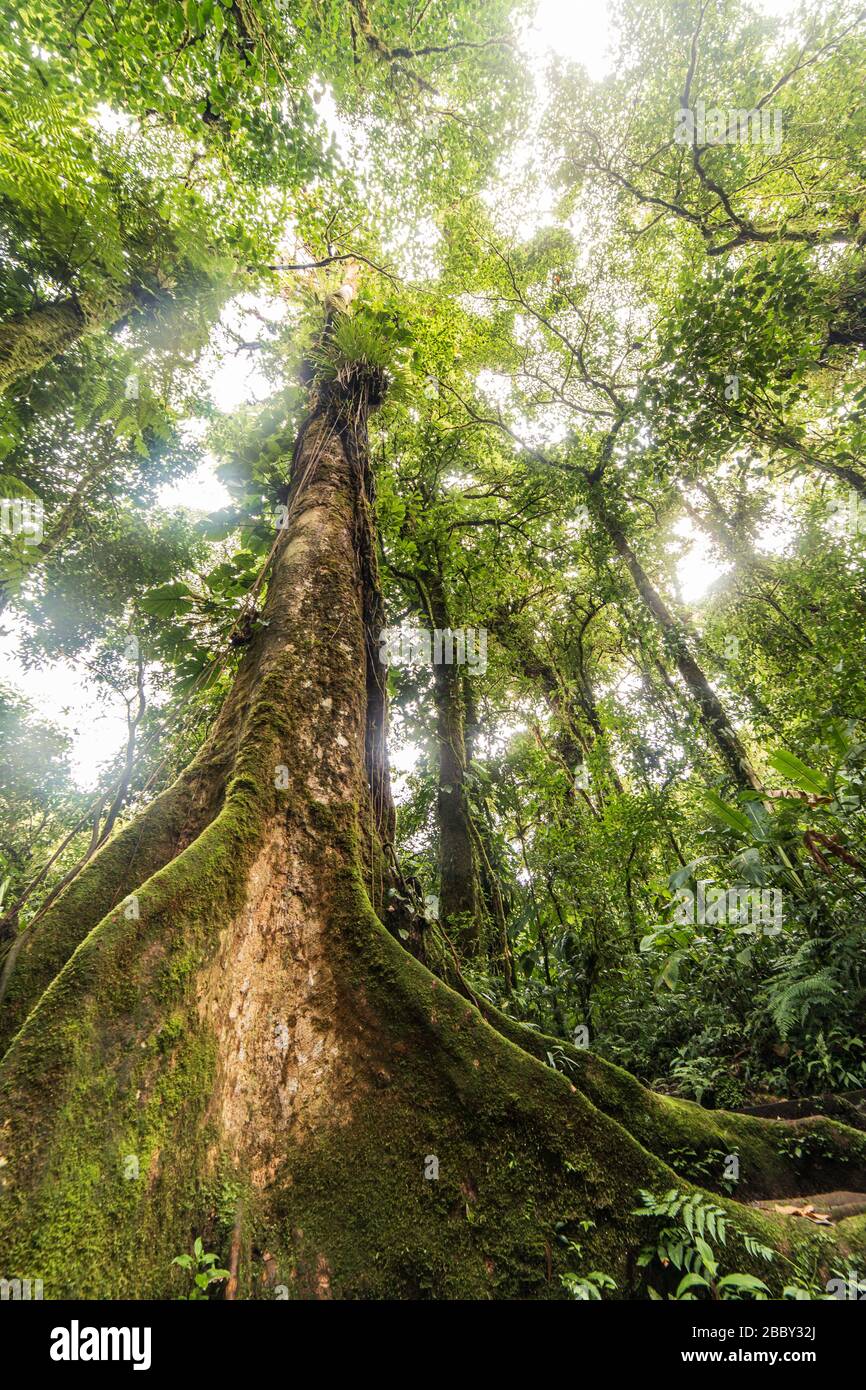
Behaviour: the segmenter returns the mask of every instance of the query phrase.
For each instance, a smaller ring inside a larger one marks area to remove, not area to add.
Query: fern
[[[832,1004],[839,996],[840,983],[834,971],[824,965],[814,969],[815,943],[810,941],[803,944],[786,963],[784,970],[768,987],[767,998],[769,1012],[782,1040],[786,1040],[795,1026],[804,1026],[815,1011]]]
[[[661,1227],[654,1243],[649,1243],[642,1248],[637,1261],[639,1267],[645,1268],[658,1261],[664,1269],[671,1267],[683,1275],[672,1298],[694,1300],[696,1289],[704,1289],[723,1299],[750,1296],[760,1299],[765,1298],[769,1291],[764,1283],[753,1275],[742,1273],[720,1274],[717,1246],[726,1247],[729,1235],[738,1238],[751,1258],[771,1262],[775,1257],[775,1251],[740,1228],[721,1207],[700,1192],[686,1194],[674,1188],[659,1197],[645,1189],[639,1192],[642,1204],[633,1214],[677,1223]],[[650,1288],[650,1297],[660,1297],[657,1291]]]

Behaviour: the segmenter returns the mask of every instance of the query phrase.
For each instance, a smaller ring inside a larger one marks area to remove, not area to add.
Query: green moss
[[[628,1129],[648,1150],[667,1161],[689,1149],[698,1164],[704,1165],[713,1154],[738,1154],[740,1161],[739,1194],[751,1198],[824,1190],[840,1184],[856,1187],[866,1183],[866,1135],[824,1117],[785,1123],[723,1111],[708,1111],[689,1101],[663,1096],[642,1086],[633,1076],[596,1055],[519,1025],[485,1003],[485,1013],[498,1030],[543,1061],[554,1046],[564,1054],[571,1079],[598,1107]],[[702,1183],[715,1191],[724,1190],[723,1167],[717,1164],[718,1180],[714,1183],[705,1172]]]
[[[588,1264],[614,1276],[620,1297],[639,1289],[635,1260],[647,1228],[633,1213],[639,1189],[690,1188],[640,1136],[660,1146],[752,1142],[764,1163],[765,1125],[650,1096],[626,1075],[580,1052],[581,1089],[496,1028],[403,950],[372,912],[362,879],[355,836],[320,806],[310,810],[344,864],[330,903],[332,967],[341,984],[341,1008],[357,1015],[360,998],[381,1066],[379,1081],[359,1095],[351,1120],[288,1148],[277,1184],[258,1196],[228,1164],[207,1116],[216,1063],[214,1036],[196,1017],[196,966],[210,958],[221,926],[237,911],[266,815],[243,779],[231,788],[223,812],[193,846],[144,885],[137,922],[113,913],[78,949],[21,1032],[2,1067],[2,1097],[21,1117],[13,1126],[14,1159],[0,1217],[0,1235],[12,1275],[43,1278],[48,1297],[166,1297],[178,1292],[170,1260],[204,1232],[226,1261],[237,1214],[243,1208],[244,1290],[248,1296],[272,1296],[275,1282],[297,1297],[390,1298],[558,1298],[571,1260],[559,1237],[579,1239]],[[721,1199],[742,1227],[781,1252],[774,1268],[737,1261],[778,1287],[791,1280],[791,1263],[829,1269],[841,1249],[863,1249],[862,1224],[843,1242]],[[439,1161],[439,1179],[424,1177],[431,1155]],[[117,991],[121,978],[132,986],[134,1005]],[[276,1272],[265,1284],[263,1251]]]
[[[230,785],[222,812],[189,848],[140,887],[138,917],[129,919],[116,908],[87,936],[45,992],[7,1052],[0,1069],[3,1150],[9,1159],[0,1211],[0,1241],[11,1269],[28,1269],[44,1280],[47,1297],[166,1296],[170,1289],[170,1261],[210,1219],[205,1181],[211,1170],[215,1139],[206,1116],[214,1079],[215,1047],[212,1033],[198,1022],[195,992],[196,967],[213,957],[221,929],[242,906],[247,869],[260,845],[271,806],[267,794],[252,793],[249,773]],[[259,738],[247,752],[247,765],[259,758],[258,786],[270,786],[275,754],[274,740]]]
[[[25,1016],[92,929],[171,858],[190,813],[190,803],[197,777],[193,768],[157,799],[137,819],[111,838],[47,911],[44,917],[25,933],[0,1006],[0,1056],[26,1017]]]
[[[358,874],[348,870],[330,916],[340,936],[341,971],[349,995],[360,989],[382,1023],[376,1054],[383,1057],[386,1080],[362,1099],[353,1122],[290,1154],[290,1179],[271,1202],[267,1240],[280,1254],[281,1276],[296,1296],[441,1298],[562,1297],[559,1275],[567,1271],[569,1258],[557,1236],[579,1233],[582,1219],[596,1222],[590,1235],[580,1234],[588,1266],[612,1273],[623,1295],[639,1287],[634,1259],[647,1234],[645,1221],[633,1215],[639,1188],[690,1187],[560,1075],[496,1033],[474,1009],[398,948],[369,910]],[[785,1254],[771,1270],[742,1250],[737,1267],[758,1273],[778,1291],[791,1280],[792,1256],[805,1263],[825,1254],[825,1236],[721,1199],[741,1228]],[[439,1181],[424,1179],[428,1155],[439,1159]]]

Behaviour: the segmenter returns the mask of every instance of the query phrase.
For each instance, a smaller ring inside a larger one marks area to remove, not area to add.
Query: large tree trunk
[[[5,1276],[43,1277],[46,1297],[167,1297],[179,1293],[184,1276],[169,1263],[197,1235],[237,1266],[236,1295],[316,1297],[556,1297],[569,1257],[555,1237],[563,1229],[581,1241],[591,1267],[612,1273],[623,1296],[637,1285],[634,1255],[647,1225],[631,1215],[639,1188],[665,1189],[678,1181],[663,1159],[674,1150],[740,1152],[744,1189],[753,1195],[796,1188],[791,1162],[776,1152],[773,1122],[719,1115],[652,1096],[621,1072],[557,1043],[572,1069],[567,1076],[545,1064],[551,1041],[507,1021],[481,1000],[482,1013],[430,974],[388,931],[382,837],[388,833],[387,788],[377,797],[369,752],[369,615],[374,612],[365,483],[365,417],[379,390],[374,375],[355,365],[321,391],[297,449],[287,527],[274,562],[263,627],[238,679],[223,725],[232,765],[219,809],[191,843],[145,881],[129,873],[138,913],[110,908],[42,993],[0,1064],[0,1132],[4,1157],[0,1226]],[[825,1169],[843,1166],[850,1187],[866,1166],[866,1141],[854,1132],[821,1120]],[[807,1227],[737,1206],[739,1226],[791,1252],[816,1239]],[[781,1261],[761,1275],[778,1287],[787,1278]],[[846,1243],[866,1254],[857,1218]],[[577,1223],[596,1222],[586,1237]]]

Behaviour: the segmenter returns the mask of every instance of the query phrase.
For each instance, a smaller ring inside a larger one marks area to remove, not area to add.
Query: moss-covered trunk
[[[198,1235],[237,1270],[237,1297],[556,1297],[573,1258],[556,1234],[576,1237],[590,1268],[608,1271],[626,1295],[639,1284],[634,1258],[647,1225],[631,1215],[638,1189],[689,1185],[667,1165],[673,1153],[741,1152],[744,1189],[756,1195],[797,1184],[790,1161],[779,1155],[774,1122],[707,1116],[695,1107],[652,1097],[626,1075],[562,1046],[563,1071],[550,1067],[551,1042],[463,999],[426,970],[389,931],[383,841],[389,826],[387,788],[376,790],[379,765],[371,756],[368,622],[375,611],[366,485],[365,416],[377,393],[376,376],[355,365],[321,391],[296,449],[289,521],[274,561],[263,626],[239,676],[222,727],[231,769],[210,821],[161,867],[130,860],[125,907],[116,901],[118,866],[110,874],[106,912],[46,984],[0,1064],[0,1132],[3,1157],[0,1235],[5,1275],[44,1279],[46,1297],[166,1297],[180,1293],[185,1277],[170,1261]],[[739,1225],[789,1252],[807,1247],[819,1262],[821,1233],[738,1206]],[[866,1165],[866,1142],[855,1132],[821,1121],[824,1162],[844,1166],[851,1186]],[[845,1240],[866,1254],[855,1222]],[[768,1276],[777,1287],[789,1276],[781,1265]]]
[[[0,395],[18,380],[27,377],[70,348],[85,333],[95,328],[106,327],[119,320],[134,303],[132,294],[112,287],[101,295],[86,292],[52,303],[40,305],[0,323]]]

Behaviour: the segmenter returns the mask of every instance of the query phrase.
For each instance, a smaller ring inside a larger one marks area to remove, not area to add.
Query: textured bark
[[[508,935],[506,900],[496,873],[489,823],[473,814],[467,794],[467,781],[479,732],[478,717],[472,676],[453,665],[435,665],[433,687],[438,763],[437,814],[438,842],[439,921],[446,934],[450,952],[466,961],[473,961],[501,976],[507,993],[514,984],[514,966]],[[452,616],[448,601],[442,557],[434,544],[412,573],[401,573],[392,566],[391,571],[406,584],[425,627],[444,631],[452,628]],[[451,977],[448,959],[444,964]]]
[[[101,849],[34,926],[22,933],[0,972],[0,1054],[35,1003],[90,931],[144,882],[183,852],[216,816],[249,726],[257,690],[269,671],[269,644],[260,640],[247,650],[229,693],[200,752],[173,785]],[[387,759],[382,763],[387,713],[380,707],[368,730],[369,758],[377,759],[375,776],[377,815],[390,824],[393,839],[393,817]],[[369,672],[372,661],[368,658],[368,685],[382,680],[381,674]],[[378,594],[376,578],[370,587]]]
[[[368,523],[363,417],[375,398],[367,373],[355,366],[320,395],[296,452],[290,518],[275,558],[262,627],[225,708],[229,771],[219,810],[184,850],[143,882],[130,875],[139,913],[108,912],[42,993],[0,1064],[0,1132],[4,1157],[0,1228],[6,1277],[42,1277],[47,1297],[177,1297],[185,1277],[170,1261],[199,1235],[232,1271],[231,1297],[313,1297],[558,1297],[570,1257],[555,1235],[563,1230],[586,1247],[589,1267],[611,1272],[624,1296],[637,1285],[635,1255],[646,1225],[632,1215],[638,1188],[690,1187],[665,1161],[675,1151],[739,1150],[748,1191],[758,1197],[793,1179],[790,1162],[776,1153],[773,1122],[717,1115],[650,1095],[624,1074],[558,1043],[573,1069],[566,1075],[547,1066],[552,1041],[509,1022],[480,1000],[483,1014],[436,979],[385,929],[381,840],[368,749],[369,559],[359,537]],[[815,1231],[718,1198],[758,1238],[819,1259]],[[866,1162],[866,1140],[821,1120],[822,1153],[831,1155],[853,1188]],[[832,1248],[865,1249],[859,1226]],[[778,1285],[786,1276],[780,1264],[763,1275]]]
[[[470,677],[456,664],[435,664],[433,685],[439,769],[437,799],[439,891],[439,920],[464,962],[472,960],[501,976],[508,991],[514,984],[514,968],[508,937],[505,903],[491,860],[488,827],[474,816],[468,800],[467,779],[477,732],[477,716]],[[415,582],[423,601],[426,621],[441,631],[451,630],[453,624],[441,562],[438,556]]]
[[[36,307],[0,323],[0,395],[18,380],[29,376],[74,345],[83,334],[95,328],[107,327],[121,318],[133,304],[132,295],[112,289],[101,297],[86,293]]]
[[[109,912],[123,904],[136,887],[179,855],[213,818],[220,804],[227,770],[231,762],[230,741],[220,748],[219,737],[226,732],[226,719],[221,719],[203,751],[172,787],[150,804],[135,820],[107,842],[39,920],[19,934],[0,974],[0,1054],[4,1050],[38,999],[87,935]]]

